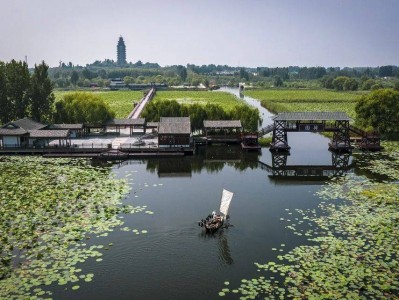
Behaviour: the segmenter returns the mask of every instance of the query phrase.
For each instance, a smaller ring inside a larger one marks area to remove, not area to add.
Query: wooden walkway
[[[128,119],[135,119],[139,118],[144,108],[148,102],[152,100],[152,99],[155,95],[155,88],[153,87],[139,102],[134,108],[130,114],[129,113]]]

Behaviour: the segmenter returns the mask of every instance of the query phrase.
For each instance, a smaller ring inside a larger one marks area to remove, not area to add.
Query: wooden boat
[[[229,218],[228,212],[229,208],[233,195],[233,193],[224,189],[223,189],[220,206],[219,211],[218,213],[214,211],[210,214],[204,219],[203,219],[197,224],[201,227],[205,228],[205,231],[209,233],[213,233],[215,232],[220,228],[227,225],[227,221]]]

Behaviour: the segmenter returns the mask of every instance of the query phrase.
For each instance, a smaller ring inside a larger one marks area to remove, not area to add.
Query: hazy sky
[[[174,0],[114,0],[110,1],[76,0],[0,0],[0,61],[8,61],[12,59],[22,60],[27,56],[30,67],[43,60],[51,66],[57,66],[60,61],[83,65],[107,58],[116,60],[116,45],[120,34],[124,38],[127,49],[127,61],[158,62],[161,66],[177,64],[223,64],[248,67],[267,66],[273,67],[294,65],[308,66],[375,66],[391,64],[399,65],[399,0],[188,0],[184,1]]]

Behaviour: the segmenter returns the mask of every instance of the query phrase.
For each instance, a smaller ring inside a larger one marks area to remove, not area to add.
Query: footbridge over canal
[[[258,135],[260,137],[273,131],[272,142],[270,149],[272,151],[289,151],[291,147],[288,144],[287,132],[333,132],[333,137],[329,146],[329,150],[347,152],[352,150],[350,134],[355,135],[360,149],[365,150],[372,150],[376,151],[381,150],[379,134],[366,132],[350,124],[351,120],[347,114],[343,112],[289,112],[284,113],[280,113],[273,117],[274,123],[259,130]]]

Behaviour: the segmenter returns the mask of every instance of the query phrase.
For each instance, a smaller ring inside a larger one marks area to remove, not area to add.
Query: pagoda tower
[[[117,64],[119,65],[123,65],[127,64],[126,57],[126,47],[123,39],[121,35],[119,38],[119,40],[117,46]]]

